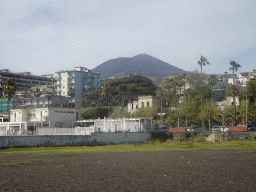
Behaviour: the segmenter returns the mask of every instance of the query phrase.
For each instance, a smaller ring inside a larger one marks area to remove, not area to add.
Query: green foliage
[[[80,105],[82,106],[80,107],[93,107],[98,106],[103,103],[104,103],[103,98],[100,94],[101,94],[102,90],[100,89],[96,90],[93,90],[89,93],[83,94],[80,99],[81,101]]]
[[[102,120],[105,116],[108,117],[109,108],[107,107],[98,106],[98,107],[93,108],[82,112],[81,111],[80,116],[84,118],[85,119],[98,119],[100,117]]]
[[[152,140],[160,140],[158,141],[163,142],[169,139],[172,139],[173,137],[172,133],[170,132],[153,132],[152,135]]]
[[[107,106],[111,105],[114,106],[119,105],[126,106],[129,101],[137,100],[138,96],[141,95],[155,95],[155,92],[157,88],[150,79],[141,75],[131,75],[128,77],[121,78],[107,82],[103,89],[95,90],[92,91],[81,96],[81,106],[85,107],[92,106],[102,105]]]
[[[146,107],[143,111],[142,113],[143,117],[154,117],[152,118],[157,119],[158,113],[158,107],[155,105],[151,106],[153,107]]]
[[[10,121],[10,110],[9,101],[10,101],[12,97],[15,93],[17,89],[17,87],[14,81],[15,80],[9,79],[6,80],[5,78],[4,82],[4,86],[3,91],[6,96],[7,94],[8,102],[8,121]]]
[[[245,100],[246,98],[246,91],[247,93],[247,97],[249,100],[250,104],[251,104],[255,103],[256,99],[256,79],[250,79],[247,83],[245,87],[242,92],[242,95]]]
[[[131,116],[131,114],[130,114],[124,110],[119,111],[114,113],[111,113],[110,118],[130,118]]]
[[[195,139],[194,142],[204,142],[204,139],[201,137],[199,137]]]
[[[187,131],[185,131],[184,134],[185,138],[189,138],[191,135],[191,133]]]

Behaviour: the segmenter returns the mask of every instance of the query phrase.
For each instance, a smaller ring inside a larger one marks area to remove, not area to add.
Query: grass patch
[[[234,141],[212,142],[172,142],[171,140],[167,140],[163,142],[159,139],[151,141],[146,141],[142,144],[123,144],[117,145],[95,146],[82,146],[60,147],[42,147],[20,148],[14,148],[4,149],[0,150],[0,156],[11,155],[25,154],[32,155],[56,155],[54,154],[63,155],[85,154],[88,153],[107,153],[130,152],[140,152],[163,151],[177,151],[198,150],[202,150],[211,149],[215,148],[220,149],[226,148],[231,149],[239,149],[256,150],[256,141]]]
[[[27,164],[40,162],[45,161],[49,162],[52,160],[48,160],[34,159],[29,159],[25,160],[15,160],[3,163],[0,164],[0,166],[10,166],[22,164]]]

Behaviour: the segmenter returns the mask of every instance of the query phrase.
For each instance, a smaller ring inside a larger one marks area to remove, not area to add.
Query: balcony
[[[68,84],[74,84],[74,81],[68,81]]]

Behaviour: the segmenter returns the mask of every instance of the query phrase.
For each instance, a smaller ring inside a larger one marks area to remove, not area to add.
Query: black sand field
[[[8,156],[0,156],[1,161],[0,172],[0,191],[109,191],[207,191],[256,191],[256,153],[246,152],[235,150],[222,149],[218,150],[209,150],[182,152],[150,152],[94,154],[74,155],[65,156],[61,155],[35,156],[28,155]],[[8,162],[15,162],[16,164],[8,166]],[[27,162],[25,161],[34,163],[22,164],[18,162]]]

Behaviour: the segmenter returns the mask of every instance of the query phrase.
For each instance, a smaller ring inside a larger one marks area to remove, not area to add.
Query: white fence
[[[0,136],[23,136],[28,134],[27,130],[26,129],[26,123],[18,123],[12,122],[14,123],[7,123],[4,122],[0,123]]]
[[[152,121],[149,122],[146,118],[134,118],[130,119],[126,118],[121,119],[98,119],[90,120],[76,121],[71,124],[76,126],[75,127],[69,128],[53,128],[34,126],[34,130],[28,130],[27,123],[21,122],[23,123],[13,123],[15,122],[7,123],[0,123],[0,136],[14,136],[37,135],[90,135],[93,133],[123,133],[127,132],[148,133],[153,131]]]
[[[86,127],[85,128],[81,127],[76,127],[78,128],[38,128],[37,131],[36,135],[89,135],[94,132],[95,132],[94,128]]]

